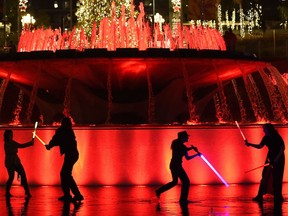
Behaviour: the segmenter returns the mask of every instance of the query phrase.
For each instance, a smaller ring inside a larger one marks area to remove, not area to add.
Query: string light
[[[130,14],[130,9],[131,1],[129,0],[80,0],[76,13],[78,24],[80,26],[84,29],[87,34],[90,34],[92,29],[93,23],[96,23],[98,27],[99,25],[101,20],[105,17],[110,17],[111,15],[111,8],[112,2],[115,2],[116,8],[116,16],[119,17],[121,13],[121,8],[123,4],[125,7],[127,18]]]
[[[257,4],[256,5],[256,9],[254,10],[255,18],[255,26],[259,28],[261,28],[260,19],[261,21],[262,13],[262,6]]]
[[[92,28],[94,23],[96,23],[98,28],[101,20],[105,17],[111,17],[111,8],[112,2],[115,2],[116,12],[115,17],[119,18],[121,14],[125,14],[126,21],[130,16],[134,16],[137,14],[131,14],[131,4],[133,4],[133,0],[79,0],[77,5],[77,9],[76,14],[78,22],[78,26],[80,26],[84,29],[87,36],[91,36]],[[251,7],[247,12],[246,16],[242,8],[239,9],[239,25],[240,35],[243,39],[245,36],[245,18],[248,24],[247,29],[249,35],[253,34],[253,29],[262,27],[260,22],[262,15],[262,9],[261,5],[255,4],[256,9]],[[206,27],[215,28],[217,27],[218,31],[223,35],[223,24],[232,29],[233,31],[236,27],[236,9],[232,10],[231,21],[229,15],[229,11],[225,11],[225,20],[222,24],[222,8],[221,4],[217,4],[217,16],[216,20],[205,21],[193,21],[193,25],[199,26],[205,24]],[[181,22],[181,0],[170,0],[172,8],[172,16],[171,25],[173,29],[177,28],[177,24]],[[27,4],[28,0],[20,0],[19,6]],[[123,5],[125,8],[125,13],[121,13],[121,8]],[[26,7],[24,5],[23,9]]]
[[[171,0],[172,7],[173,11],[172,18],[172,27],[175,31],[177,28],[177,24],[181,22],[181,0]]]
[[[217,11],[218,25],[218,29],[221,34],[223,34],[222,19],[222,9],[221,4],[218,4],[217,7]]]
[[[228,10],[225,11],[226,23],[226,27],[229,28],[230,26],[229,17]]]
[[[252,5],[250,2],[250,10],[249,8],[247,17],[248,25],[248,34],[251,35],[252,35],[252,31],[254,26],[254,20],[253,22],[254,15]]]
[[[245,36],[245,28],[244,19],[245,21],[244,16],[245,16],[242,8],[240,8],[240,16],[239,14],[240,18],[240,22],[239,20],[240,24],[240,35],[243,39]]]
[[[234,10],[232,12],[232,19],[231,17],[232,21],[231,28],[233,31],[235,28],[236,12],[236,10],[234,7]]]

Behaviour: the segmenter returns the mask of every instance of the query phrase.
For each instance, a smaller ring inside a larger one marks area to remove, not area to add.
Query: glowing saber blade
[[[45,147],[46,143],[35,133],[33,131],[33,136],[35,134],[35,136]]]
[[[200,156],[202,159],[212,170],[218,177],[223,183],[226,187],[229,187],[229,185],[223,178],[216,170],[204,156],[204,155],[201,154]]]
[[[236,124],[245,142],[246,139],[247,140],[242,131],[237,121],[235,121]]]
[[[33,139],[35,138],[36,134],[37,127],[38,125],[38,121],[36,121],[34,126]]]
[[[265,164],[252,169],[245,172],[246,173],[259,169],[263,167],[269,166],[269,163],[267,163]]]

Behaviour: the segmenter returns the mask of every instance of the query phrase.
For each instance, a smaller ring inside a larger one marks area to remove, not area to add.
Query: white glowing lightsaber
[[[47,144],[34,132],[33,131],[33,136],[34,134],[36,138],[45,146]]]
[[[33,139],[35,138],[36,134],[37,127],[38,125],[38,121],[36,121],[34,126]]]
[[[252,169],[245,172],[246,173],[259,169],[263,167],[269,166],[269,163],[267,163],[265,164]]]
[[[223,183],[226,187],[229,187],[229,185],[224,179],[217,171],[212,165],[205,157],[204,155],[199,152],[197,148],[192,145],[191,146],[195,152],[196,151],[199,155],[200,154],[201,159],[205,162],[218,177]]]
[[[237,121],[235,121],[236,124],[245,142],[246,139],[247,140],[242,131]]]
[[[211,169],[218,177],[223,183],[226,187],[229,187],[229,185],[224,179],[216,170],[211,164],[204,156],[204,155],[201,154],[200,156],[202,159]]]

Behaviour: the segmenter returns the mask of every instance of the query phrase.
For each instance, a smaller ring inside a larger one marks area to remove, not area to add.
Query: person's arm
[[[60,146],[56,143],[58,142],[54,142],[56,141],[52,139],[49,143],[50,144],[46,144],[45,146],[47,150],[49,150],[55,146]]]
[[[191,147],[187,147],[187,151],[193,150],[194,148],[191,144]]]
[[[59,142],[60,144],[59,140],[60,136],[59,138],[59,132],[56,131],[56,132],[50,141],[49,144],[45,145],[46,149],[49,150],[55,146],[59,146],[60,145]]]
[[[15,141],[14,141],[17,148],[24,148],[29,147],[34,145],[34,139],[31,140],[31,141],[21,144]]]
[[[246,147],[247,145],[249,148],[249,146],[259,149],[263,148],[264,144],[264,137],[261,142],[259,143],[261,144],[253,144],[249,142],[247,141],[249,140],[245,140]]]
[[[199,153],[192,155],[188,155],[188,151],[185,155],[186,160],[190,160],[196,157],[201,155],[201,153]]]

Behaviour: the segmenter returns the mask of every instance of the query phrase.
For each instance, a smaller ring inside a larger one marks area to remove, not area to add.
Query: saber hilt
[[[198,147],[193,146],[192,144],[191,147],[196,153],[201,154],[197,148]]]

